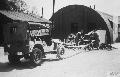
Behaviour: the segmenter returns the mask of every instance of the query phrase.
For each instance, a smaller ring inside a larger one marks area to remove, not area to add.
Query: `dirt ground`
[[[120,77],[120,44],[114,44],[113,46],[117,47],[119,49],[115,49],[111,51],[103,50],[95,50],[88,52],[83,51],[85,50],[74,50],[66,49],[66,56],[69,56],[65,59],[61,60],[56,59],[56,55],[54,54],[50,54],[46,55],[47,57],[47,59],[44,59],[43,63],[40,66],[34,67],[30,65],[29,61],[26,61],[22,63],[23,64],[17,66],[13,66],[9,65],[8,61],[7,56],[4,56],[3,48],[0,48],[0,77]]]

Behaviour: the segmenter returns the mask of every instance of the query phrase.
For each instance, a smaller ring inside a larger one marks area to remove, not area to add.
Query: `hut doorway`
[[[78,31],[78,23],[71,23],[71,33],[77,33]]]

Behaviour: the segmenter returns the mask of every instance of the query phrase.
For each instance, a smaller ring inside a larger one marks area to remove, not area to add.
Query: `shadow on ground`
[[[15,69],[18,70],[28,69],[32,69],[36,67],[34,66],[32,66],[30,62],[23,62],[19,64],[13,65],[12,65],[7,62],[8,63],[0,63],[0,72],[9,72]]]
[[[14,65],[9,64],[8,62],[4,63],[0,62],[0,72],[9,72],[15,69],[18,70],[31,69],[35,68],[37,66],[33,66],[31,62],[29,61],[25,62],[22,62],[18,64]],[[60,61],[57,59],[43,59],[40,65],[38,66],[42,66],[44,63],[45,62]]]
[[[8,63],[1,63],[0,61],[0,72],[8,72],[13,70],[14,68],[8,65]]]
[[[58,59],[43,59],[43,63],[46,62],[58,61],[60,60]]]

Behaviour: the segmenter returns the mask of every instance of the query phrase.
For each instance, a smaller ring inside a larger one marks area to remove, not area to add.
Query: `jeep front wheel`
[[[58,59],[62,59],[65,58],[66,54],[65,52],[65,48],[63,47],[59,47],[57,50],[57,57]]]

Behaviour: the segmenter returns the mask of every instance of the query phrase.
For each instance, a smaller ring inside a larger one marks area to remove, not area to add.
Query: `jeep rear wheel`
[[[42,60],[42,54],[43,56],[42,50],[38,48],[34,48],[30,56],[31,58],[31,60],[32,64],[36,66],[41,64]]]
[[[8,54],[8,59],[10,64],[16,64],[20,63],[20,59],[18,55],[16,55],[10,54],[9,56]]]

